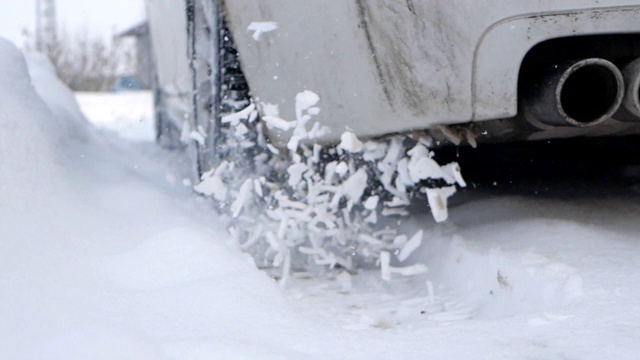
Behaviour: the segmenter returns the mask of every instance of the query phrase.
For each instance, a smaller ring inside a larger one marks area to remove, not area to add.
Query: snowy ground
[[[320,281],[299,276],[284,291],[233,245],[213,210],[182,185],[182,158],[157,148],[150,142],[150,94],[79,94],[80,107],[96,126],[90,126],[77,114],[78,108],[37,58],[29,58],[34,85],[46,101],[46,105],[30,85],[20,53],[0,39],[0,260],[0,358],[8,359],[440,359],[635,359],[640,351],[640,221],[640,193],[634,186],[606,185],[594,189],[564,185],[564,190],[531,197],[528,190],[502,195],[501,188],[461,194],[446,224],[436,226],[428,214],[416,215],[408,232],[425,229],[424,245],[407,261],[427,263],[430,273],[419,277],[394,276],[391,282],[381,280],[378,271],[338,277],[335,281]]]
[[[153,115],[153,94],[149,91],[134,91],[122,93],[102,93],[98,94],[88,93],[80,93],[76,94],[77,99],[82,111],[95,127],[100,129],[113,131],[122,138],[135,142],[149,142],[154,140]]]

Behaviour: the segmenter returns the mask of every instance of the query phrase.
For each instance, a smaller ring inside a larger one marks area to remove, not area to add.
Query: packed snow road
[[[578,186],[561,182],[506,187],[502,180],[456,195],[447,224],[435,225],[429,214],[418,214],[406,225],[408,234],[424,229],[423,241],[405,262],[426,265],[429,273],[408,277],[387,268],[391,281],[383,281],[380,270],[338,275],[335,279],[319,280],[297,274],[285,290],[252,263],[233,243],[208,203],[199,199],[182,182],[186,166],[179,155],[160,150],[152,144],[150,94],[79,94],[81,108],[96,126],[86,123],[68,90],[62,88],[41,58],[29,55],[31,83],[21,53],[6,42],[0,41],[0,317],[0,359],[426,359],[635,359],[640,351],[640,236],[640,190],[632,183],[640,171],[632,167],[623,168],[625,176],[591,186],[587,180]]]

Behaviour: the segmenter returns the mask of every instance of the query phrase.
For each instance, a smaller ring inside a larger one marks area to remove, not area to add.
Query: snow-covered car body
[[[366,137],[452,125],[513,118],[522,110],[522,66],[528,54],[538,45],[554,39],[600,36],[595,54],[581,49],[574,52],[579,57],[603,57],[621,67],[640,55],[638,40],[632,35],[640,33],[640,5],[637,0],[499,1],[450,0],[446,1],[285,0],[258,2],[250,0],[220,1],[216,4],[222,9],[234,39],[251,92],[258,103],[278,105],[280,118],[295,120],[294,96],[305,89],[319,94],[321,112],[315,119],[331,129],[325,140],[336,141],[345,129],[350,129],[359,136]],[[175,98],[173,109],[184,112],[173,117],[183,119],[191,102],[188,95],[191,84],[187,48],[185,5],[180,0],[147,0],[147,5],[160,89]],[[608,54],[601,51],[613,38],[625,37],[618,45],[627,51]],[[248,29],[259,29],[266,21],[278,26],[271,31],[256,34]],[[551,51],[534,56],[540,58],[562,52],[566,44],[561,42]],[[566,57],[541,61],[548,65],[572,59],[573,53]],[[622,93],[612,97],[616,109],[622,102]],[[621,75],[615,73],[616,86],[622,89]],[[286,140],[286,134],[272,134],[274,140]]]

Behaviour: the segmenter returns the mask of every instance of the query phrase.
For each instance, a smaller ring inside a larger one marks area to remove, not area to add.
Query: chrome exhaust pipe
[[[542,124],[552,126],[587,127],[596,125],[612,117],[620,107],[624,94],[624,80],[621,72],[614,64],[604,59],[596,58],[564,62],[547,69],[538,80],[532,85],[524,96],[524,112],[525,118],[535,125]]]
[[[629,122],[640,122],[640,58],[630,63],[623,68],[622,72],[626,88],[622,104],[619,110],[614,114],[613,118],[620,121]]]

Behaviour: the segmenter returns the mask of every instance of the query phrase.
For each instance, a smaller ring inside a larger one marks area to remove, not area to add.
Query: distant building
[[[145,21],[115,36],[116,39],[135,38],[136,54],[136,72],[133,76],[139,83],[141,88],[150,89],[153,84],[154,74],[153,63],[151,57],[152,56],[148,22]]]

